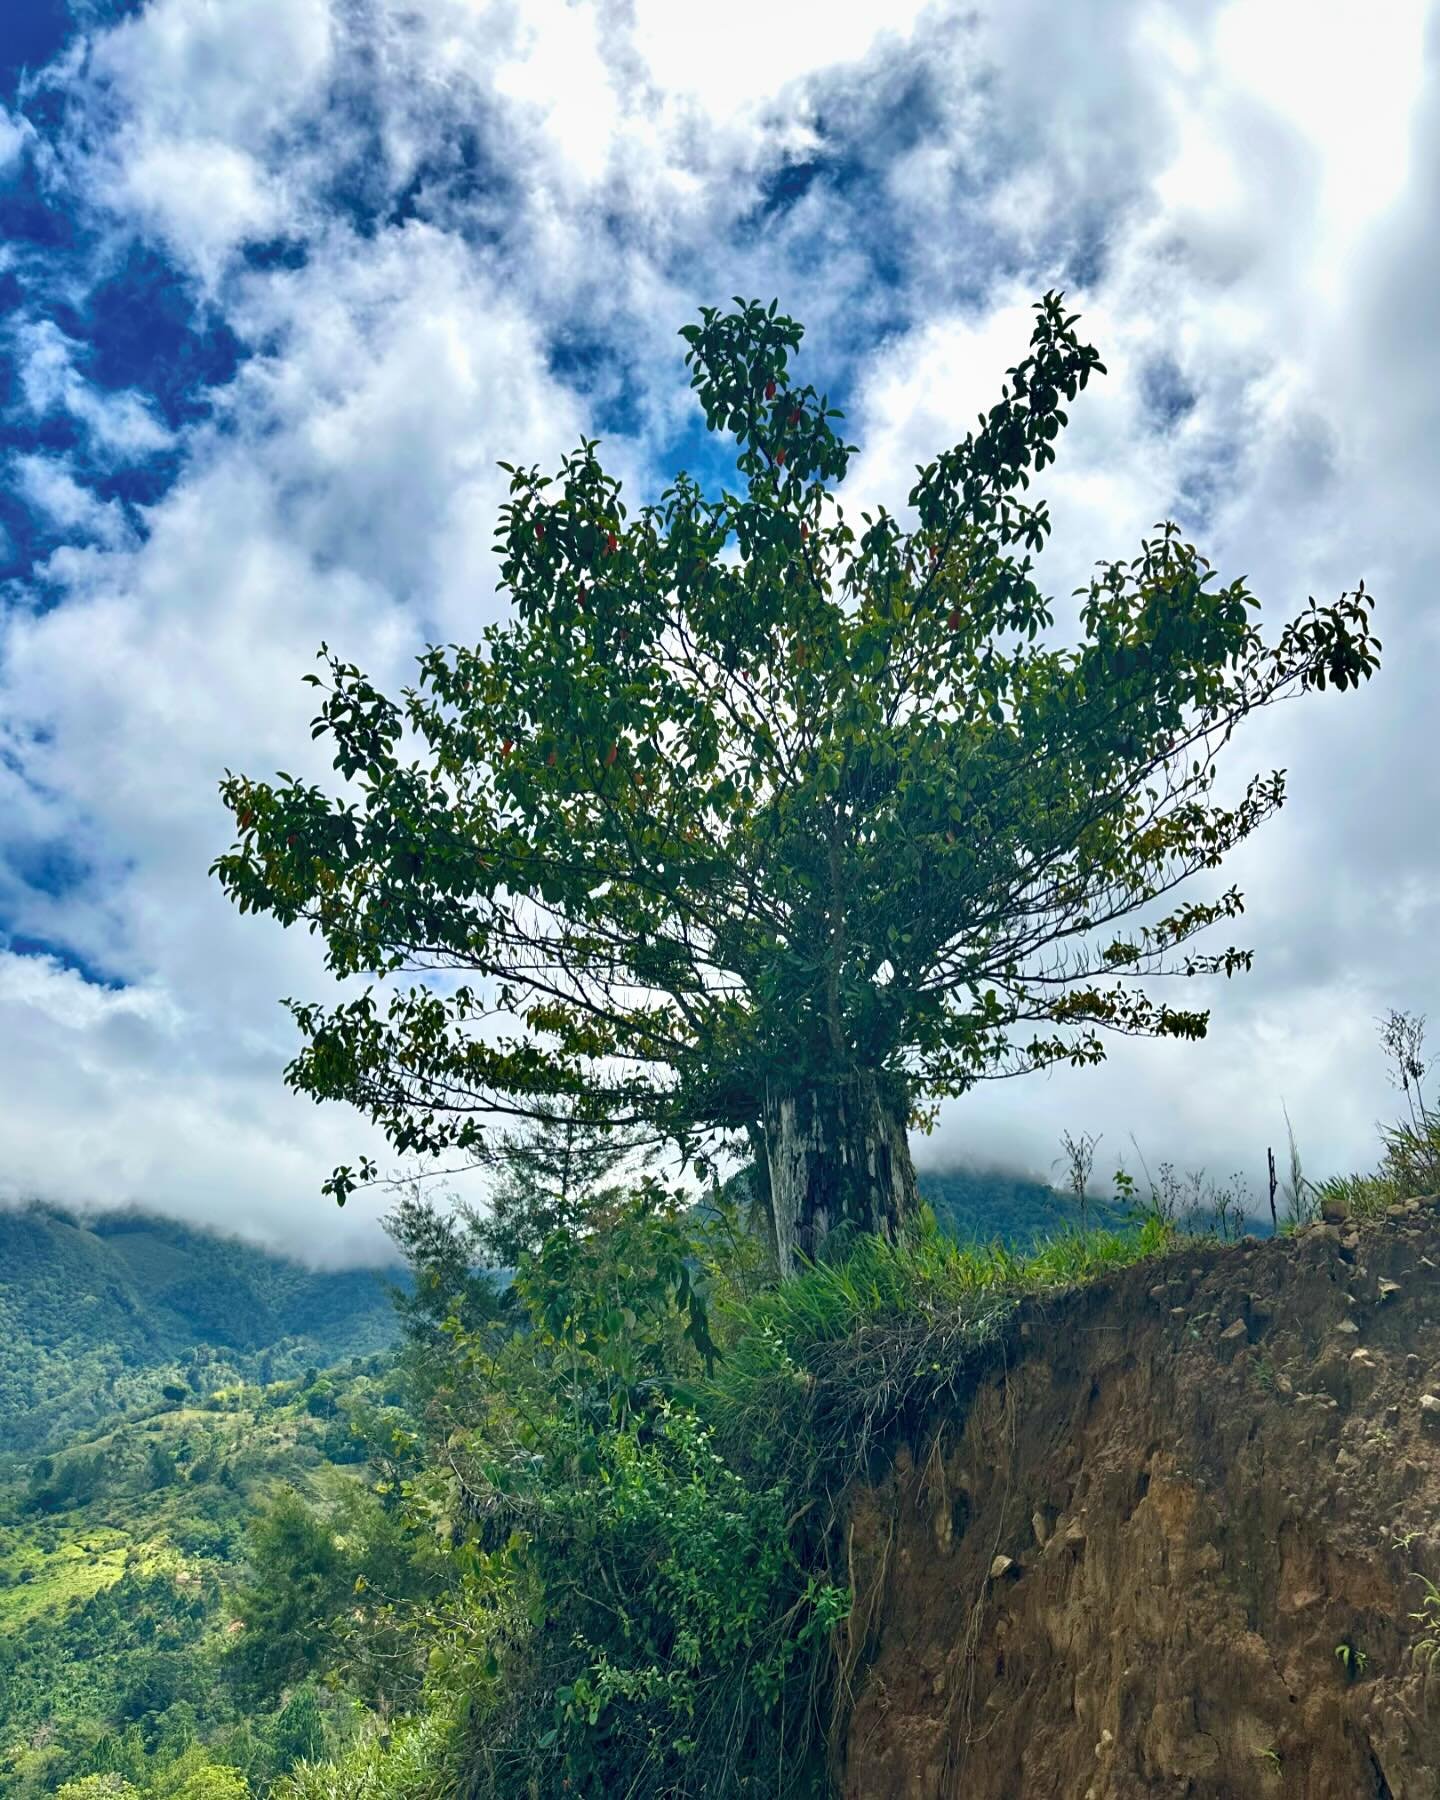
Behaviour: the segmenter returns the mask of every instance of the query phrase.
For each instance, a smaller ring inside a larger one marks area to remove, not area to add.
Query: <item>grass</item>
[[[1416,1571],[1415,1578],[1420,1581],[1425,1591],[1419,1610],[1412,1611],[1408,1616],[1419,1624],[1421,1633],[1411,1650],[1414,1657],[1428,1666],[1432,1665],[1440,1651],[1440,1589],[1428,1578]]]
[[[903,1420],[916,1418],[942,1399],[960,1400],[1005,1337],[1015,1312],[1026,1295],[1063,1292],[1161,1253],[1174,1243],[1174,1229],[1152,1216],[1131,1230],[1068,1230],[1024,1253],[1000,1243],[960,1245],[944,1235],[928,1212],[897,1242],[862,1237],[844,1257],[819,1264],[735,1310],[724,1334],[729,1348],[713,1377],[692,1389],[691,1398],[729,1456],[834,1496]]]
[[[1363,1673],[1368,1661],[1367,1653],[1351,1645],[1346,1641],[1335,1646],[1335,1656],[1340,1661],[1348,1676],[1352,1679]]]
[[[8,1570],[14,1585],[0,1588],[0,1631],[16,1630],[38,1617],[52,1616],[118,1581],[124,1573],[132,1541],[120,1532],[103,1533],[91,1530],[85,1534],[86,1542],[64,1542],[48,1554],[32,1544],[6,1557],[0,1567]],[[101,1547],[95,1541],[102,1536],[110,1540]]]
[[[794,1350],[840,1339],[867,1325],[917,1316],[934,1322],[949,1309],[963,1308],[978,1296],[1017,1299],[1024,1294],[1067,1288],[1126,1267],[1171,1246],[1173,1235],[1161,1223],[1149,1219],[1134,1231],[1070,1230],[1024,1253],[999,1242],[962,1244],[945,1237],[931,1216],[923,1216],[918,1227],[895,1243],[864,1237],[846,1258],[812,1266],[797,1278],[764,1295],[742,1313],[741,1324],[757,1331],[777,1330]]]

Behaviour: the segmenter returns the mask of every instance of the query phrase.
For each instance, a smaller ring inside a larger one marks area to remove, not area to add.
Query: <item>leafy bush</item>
[[[340,1758],[331,1762],[299,1765],[272,1790],[276,1800],[452,1800],[458,1791],[452,1764],[454,1726],[448,1710],[438,1709],[392,1732],[376,1724]]]
[[[524,1691],[498,1695],[494,1731],[482,1734],[487,1794],[505,1795],[537,1781],[541,1793],[701,1796],[743,1791],[757,1769],[771,1770],[770,1793],[809,1794],[823,1789],[823,1746],[815,1670],[830,1630],[849,1610],[845,1589],[811,1573],[797,1557],[792,1532],[793,1494],[783,1482],[756,1489],[727,1464],[693,1411],[665,1405],[647,1433],[628,1428],[599,1438],[589,1478],[575,1485],[541,1479],[529,1496],[529,1530],[488,1561],[469,1601],[526,1600],[543,1625],[506,1649],[529,1677]],[[441,1657],[435,1673],[447,1677],[451,1664]]]

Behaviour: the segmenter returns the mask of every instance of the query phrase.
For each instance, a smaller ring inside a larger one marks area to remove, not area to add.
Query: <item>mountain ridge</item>
[[[135,1209],[89,1216],[39,1202],[0,1211],[0,1454],[39,1450],[121,1413],[159,1401],[167,1385],[184,1385],[200,1395],[236,1379],[278,1379],[389,1346],[399,1334],[391,1297],[399,1267],[320,1271],[230,1236]]]

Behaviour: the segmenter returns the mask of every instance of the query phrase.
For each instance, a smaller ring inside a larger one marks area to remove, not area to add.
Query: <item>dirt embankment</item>
[[[963,1412],[902,1447],[886,1480],[856,1495],[850,1521],[856,1654],[842,1793],[857,1800],[1241,1800],[1436,1800],[1440,1795],[1440,1670],[1419,1657],[1426,1576],[1440,1585],[1440,1248],[1440,1202],[1430,1198],[1358,1231],[1321,1224],[1290,1240],[1184,1250],[1058,1302],[1027,1304],[1006,1359]]]

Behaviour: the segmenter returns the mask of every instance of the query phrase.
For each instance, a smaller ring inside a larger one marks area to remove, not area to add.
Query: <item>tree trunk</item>
[[[900,1095],[875,1075],[863,1073],[822,1081],[792,1090],[771,1089],[764,1109],[766,1150],[777,1259],[782,1279],[795,1272],[798,1258],[817,1259],[827,1237],[840,1225],[893,1238],[899,1223],[914,1212],[919,1200],[905,1129],[906,1108]]]
[[[775,1227],[775,1216],[770,1180],[767,1137],[762,1123],[756,1122],[747,1126],[752,1161],[751,1192],[751,1226],[758,1222],[763,1226],[767,1248],[778,1264],[779,1250]]]

